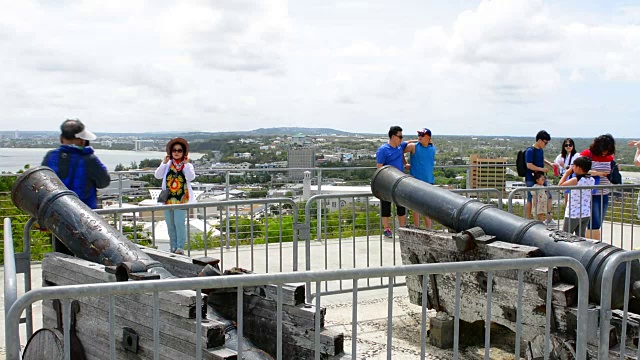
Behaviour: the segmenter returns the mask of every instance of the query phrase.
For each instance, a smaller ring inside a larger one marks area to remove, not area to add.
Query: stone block
[[[430,318],[430,329],[429,338],[430,344],[442,349],[449,349],[453,347],[454,323],[454,318],[443,312],[438,312],[435,317]]]

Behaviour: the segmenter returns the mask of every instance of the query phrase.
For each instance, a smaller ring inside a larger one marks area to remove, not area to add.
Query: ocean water
[[[40,165],[44,155],[51,149],[47,148],[0,148],[0,172],[15,172],[23,168],[28,164],[32,167]],[[109,171],[113,171],[119,163],[128,168],[132,161],[139,162],[145,159],[162,159],[166,155],[164,152],[150,151],[133,151],[117,150],[97,149],[95,152],[96,156],[103,162]],[[200,158],[204,154],[190,153],[190,158],[195,160]]]

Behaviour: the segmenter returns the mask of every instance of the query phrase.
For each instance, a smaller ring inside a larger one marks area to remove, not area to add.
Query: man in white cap
[[[71,119],[63,122],[61,126],[60,147],[48,152],[42,161],[42,165],[50,167],[70,190],[74,191],[83,202],[92,209],[97,209],[97,189],[107,187],[110,183],[110,176],[107,169],[95,155],[93,148],[89,146],[89,141],[97,139],[95,135],[87,129],[81,121]]]

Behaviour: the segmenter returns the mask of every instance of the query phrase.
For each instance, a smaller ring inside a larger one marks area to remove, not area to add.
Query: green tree
[[[158,167],[162,163],[162,159],[143,159],[145,160],[141,160],[138,167],[141,169],[149,168],[153,168],[154,169]]]

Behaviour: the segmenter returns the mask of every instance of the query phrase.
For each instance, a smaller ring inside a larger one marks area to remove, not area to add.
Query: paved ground
[[[311,242],[309,267],[313,270],[347,268],[363,268],[369,266],[389,266],[401,263],[399,242],[378,237],[359,237],[355,239],[331,240],[326,243],[318,241]],[[360,291],[358,301],[358,359],[386,359],[387,301],[387,289],[378,290]],[[248,246],[239,247],[237,253],[235,248],[209,251],[208,256],[219,257],[223,260],[222,268],[238,266],[250,269],[260,273],[292,270],[294,247],[292,243],[272,244],[267,247],[259,244],[252,249]],[[405,287],[396,287],[393,296],[393,342],[392,353],[394,359],[415,359],[420,353],[420,324],[421,308],[409,303]],[[322,305],[327,307],[326,326],[345,333],[345,351],[351,353],[352,294],[350,290],[352,281],[330,283],[323,285],[323,291],[347,291],[345,294],[321,296]],[[603,232],[606,238],[613,233],[614,238],[621,239],[626,249],[640,246],[640,226],[613,226],[606,225]],[[513,344],[513,341],[503,341],[506,337],[496,336],[491,358],[498,359],[513,359],[513,355],[509,355],[508,350],[509,346],[499,346],[504,343]],[[429,346],[427,351],[430,355],[429,359],[446,359],[453,358],[451,352],[437,349]],[[479,347],[468,347],[461,354],[468,359],[483,358],[483,350]],[[304,242],[298,245],[298,269],[302,270],[306,268]],[[33,287],[41,286],[40,264],[34,263],[32,267]],[[359,281],[359,287],[382,285],[386,284],[386,279],[372,279]],[[0,320],[0,358],[4,358],[4,316]],[[41,310],[37,303],[34,309],[35,329],[41,328]],[[1,293],[0,310],[4,314],[4,290]],[[17,279],[20,286],[19,293],[23,293],[23,279],[20,274]],[[24,334],[25,326],[21,325],[21,344],[25,344]],[[195,256],[205,255],[201,250],[191,255]],[[4,279],[4,268],[0,268],[0,277]],[[399,278],[395,281],[401,283],[405,279]],[[161,249],[167,244],[158,243]]]

